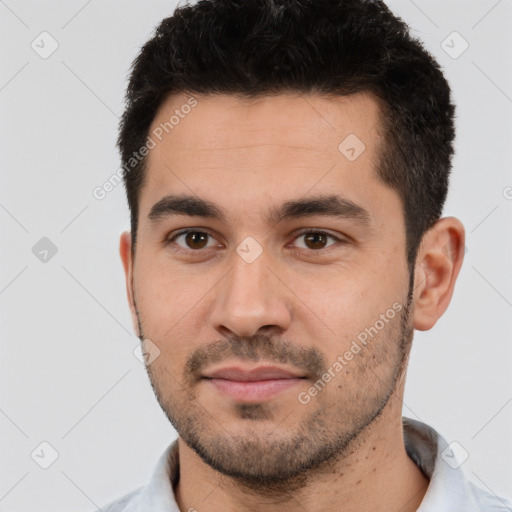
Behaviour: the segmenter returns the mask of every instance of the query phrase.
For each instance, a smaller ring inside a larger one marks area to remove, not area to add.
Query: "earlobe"
[[[415,271],[414,306],[414,328],[420,330],[430,330],[446,310],[452,297],[456,281],[463,262],[465,243],[465,232],[464,227],[460,221],[454,217],[447,217],[439,220],[424,236],[418,252]]]
[[[127,295],[133,325],[136,335],[140,338],[139,328],[137,315],[135,307],[133,284],[133,261],[131,249],[131,233],[126,231],[121,234],[119,250],[124,269]]]

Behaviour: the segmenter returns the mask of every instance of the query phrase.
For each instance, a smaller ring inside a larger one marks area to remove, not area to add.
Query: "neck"
[[[191,511],[212,512],[220,510],[227,512],[272,512],[287,509],[302,509],[312,512],[339,511],[342,504],[344,512],[358,512],[362,509],[368,512],[382,512],[393,510],[404,512],[416,512],[426,492],[429,481],[405,452],[401,414],[402,401],[395,399],[371,425],[354,440],[354,445],[349,454],[338,460],[330,459],[301,478],[302,487],[290,485],[290,493],[282,490],[278,493],[259,493],[245,487],[234,479],[221,474],[210,467],[179,437],[179,449],[180,477],[175,489],[175,497],[181,511]]]

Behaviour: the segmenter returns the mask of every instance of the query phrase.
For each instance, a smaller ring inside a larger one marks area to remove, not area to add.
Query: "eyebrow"
[[[266,218],[266,222],[273,225],[283,220],[313,216],[325,216],[355,220],[359,223],[367,226],[371,224],[371,214],[361,206],[348,199],[338,195],[325,195],[287,201],[278,207],[270,207]],[[161,219],[170,217],[174,215],[183,215],[193,217],[199,217],[218,220],[222,222],[226,222],[227,217],[221,208],[209,201],[197,197],[185,195],[167,195],[153,205],[148,215],[148,219],[153,223],[157,223]]]

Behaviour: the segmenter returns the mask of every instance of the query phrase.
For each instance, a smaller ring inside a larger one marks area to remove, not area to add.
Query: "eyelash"
[[[312,229],[305,229],[295,235],[294,241],[305,234],[321,234],[331,238],[338,243],[344,244],[349,243],[345,240],[337,237],[325,231]],[[174,243],[176,239],[183,235],[186,235],[190,233],[196,233],[205,234],[214,239],[216,238],[206,231],[195,229],[186,229],[177,233],[170,238],[165,239],[164,245],[168,246]],[[198,254],[207,249],[186,249],[176,244],[174,251],[188,253],[196,253]],[[313,253],[319,253],[328,250],[336,244],[333,244],[321,249],[294,248],[295,250],[306,251]]]

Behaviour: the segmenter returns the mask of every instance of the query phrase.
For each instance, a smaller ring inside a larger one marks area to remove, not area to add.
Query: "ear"
[[[131,247],[131,233],[126,231],[121,234],[119,250],[124,269],[126,284],[126,289],[134,330],[140,339],[140,335],[137,316],[135,308],[133,285],[133,257]]]
[[[414,328],[422,331],[431,329],[446,310],[450,302],[456,281],[463,262],[465,251],[465,230],[463,224],[454,217],[447,217],[439,220],[425,234],[420,245],[416,259],[414,289]]]

